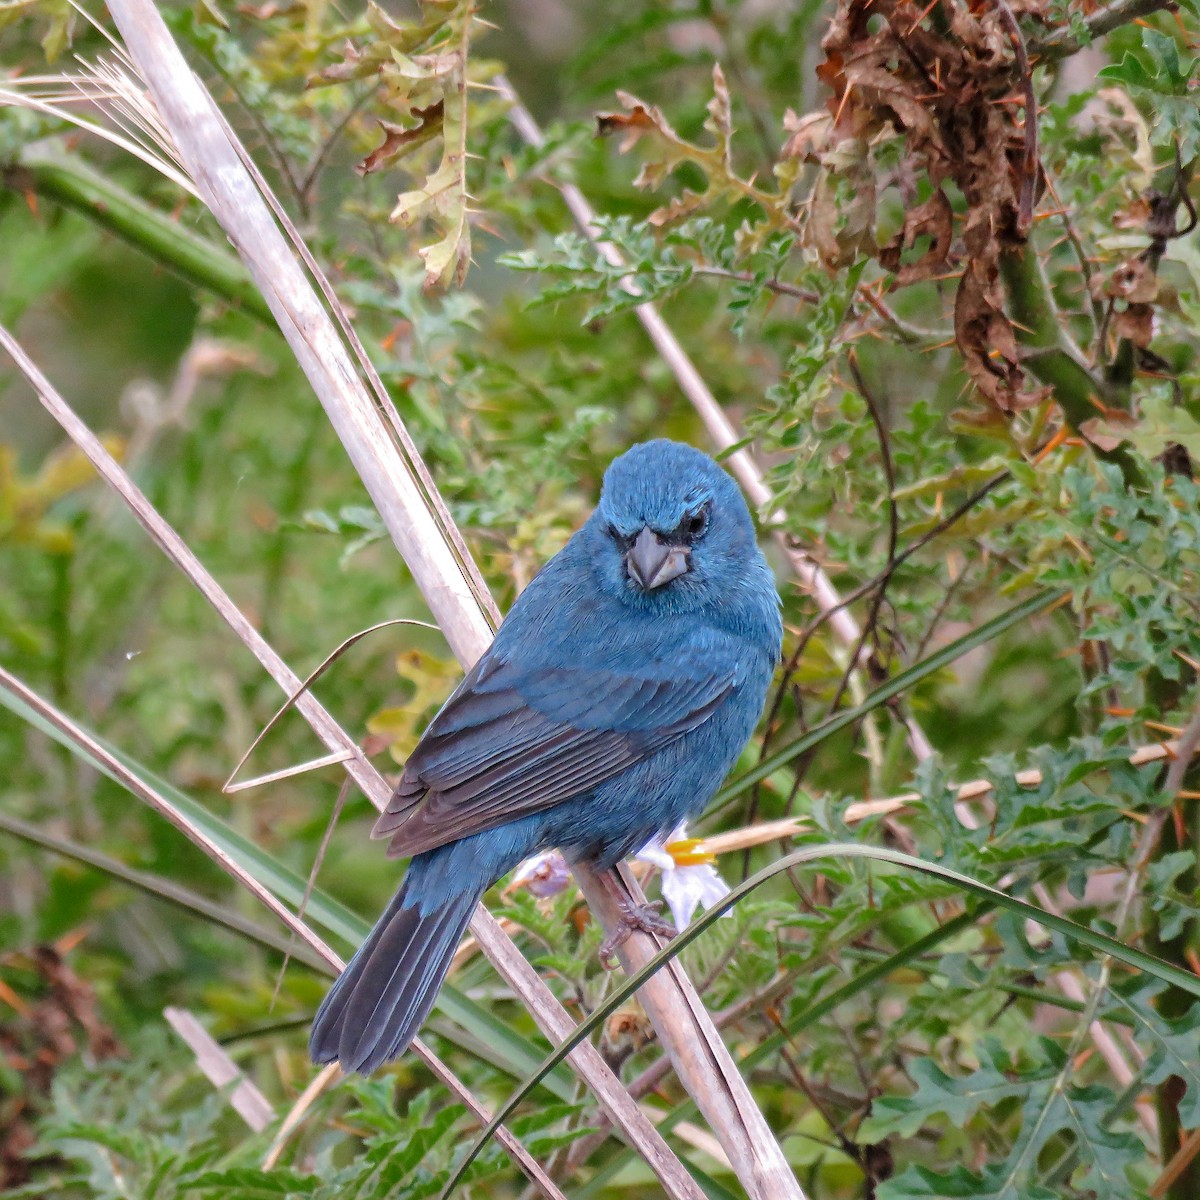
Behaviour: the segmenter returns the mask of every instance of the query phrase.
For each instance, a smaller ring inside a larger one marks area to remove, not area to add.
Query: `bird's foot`
[[[620,920],[616,927],[603,941],[598,952],[601,964],[607,969],[615,968],[615,952],[635,931],[658,935],[667,939],[673,938],[678,933],[673,922],[660,915],[659,911],[663,906],[663,901],[659,900],[640,905],[622,903]]]

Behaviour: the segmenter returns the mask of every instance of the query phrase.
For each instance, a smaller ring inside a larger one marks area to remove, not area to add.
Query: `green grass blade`
[[[887,681],[868,696],[860,705],[835,714],[732,781],[718,793],[705,815],[710,817],[747,790],[827,738],[860,720],[866,715],[927,677],[1031,616],[1058,602],[1065,593],[1058,591],[1040,591],[1028,599],[1002,613]]]
[[[94,869],[209,922],[222,927],[259,945],[286,954],[322,973],[331,974],[330,967],[306,945],[275,930],[259,924],[242,914],[227,908],[167,878],[134,868],[97,850],[49,833],[30,823],[0,812],[0,830],[27,843]]]

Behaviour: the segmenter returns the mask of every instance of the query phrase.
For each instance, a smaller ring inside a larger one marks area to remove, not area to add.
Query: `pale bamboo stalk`
[[[117,0],[110,8],[130,55],[144,79],[194,185],[244,261],[327,414],[437,622],[460,659],[475,661],[491,640],[491,630],[452,551],[394,439],[391,425],[361,383],[356,365],[231,142],[216,106],[186,63],[151,0]]]
[[[76,415],[5,328],[0,325],[0,343],[31,384],[42,403],[89,460],[103,479],[123,498],[147,532],[236,633],[288,696],[298,694],[295,705],[327,747],[343,751],[346,770],[377,808],[383,809],[392,791],[361,750],[311,694],[300,687],[302,682],[273,650],[96,437]],[[593,1045],[585,1042],[573,1050],[568,1061],[593,1091],[610,1120],[649,1163],[669,1195],[701,1200],[702,1192]],[[573,1020],[482,905],[478,906],[470,927],[496,969],[521,999],[544,1032],[557,1042],[574,1029]],[[286,921],[287,910],[271,897],[273,911]],[[217,859],[227,869],[232,869],[226,857]],[[324,946],[325,957],[334,953]],[[245,883],[242,873],[234,876]]]
[[[436,519],[402,458],[377,405],[362,387],[345,348],[243,164],[214,103],[188,67],[151,0],[112,0],[109,6],[131,56],[145,80],[192,180],[242,257],[324,407],[395,542],[461,663],[470,667],[490,642],[491,629]],[[724,1044],[705,1030],[700,999],[681,969],[657,976],[658,992],[674,981],[670,1003],[650,1013],[661,1043],[684,1068],[694,1061],[697,1041],[720,1063],[700,1075],[680,1074],[681,1081],[698,1102],[731,1160],[765,1164],[742,1182],[754,1200],[801,1200],[803,1194]],[[614,897],[597,896],[597,914],[605,928],[614,928],[623,917]],[[629,953],[646,961],[654,948],[647,938],[627,942]],[[699,1188],[687,1177],[671,1181],[687,1195],[700,1196]],[[652,1168],[682,1166],[662,1143],[670,1159],[652,1159]],[[716,1102],[712,1090],[723,1083],[729,1092]]]
[[[678,339],[652,302],[643,302],[634,310],[649,338],[701,420],[716,451],[723,452],[743,441]],[[773,534],[802,587],[808,591],[844,646],[854,653],[861,639],[861,629],[846,608],[835,586],[817,562],[779,528]],[[580,189],[571,182],[553,182],[582,233],[611,266],[622,267],[626,264],[618,248],[598,236],[593,210]],[[758,511],[769,508],[771,497],[760,467],[744,446],[726,457],[727,464]],[[544,145],[544,134],[505,76],[499,74],[491,82],[510,105],[509,120],[526,143],[536,148]],[[915,717],[906,720],[910,747],[918,761],[924,761],[934,751]],[[765,518],[770,525],[781,526],[785,517],[774,511]],[[853,679],[855,699],[861,700],[863,693],[861,683]]]
[[[699,996],[676,957],[639,989],[638,998],[655,1028],[678,1078],[683,1082],[722,1147],[747,1195],[762,1200],[804,1200],[805,1196],[775,1138]],[[588,904],[594,912],[615,909],[617,892],[612,876],[580,864],[573,872]],[[662,948],[652,935],[635,932],[616,951],[627,974],[638,971]],[[635,904],[644,905],[647,901],[631,874],[626,873],[624,885]],[[664,1027],[674,1034],[687,1022],[689,1037],[663,1037]],[[744,1136],[729,1137],[729,1129],[744,1131]],[[679,1004],[687,1006],[680,1017]]]

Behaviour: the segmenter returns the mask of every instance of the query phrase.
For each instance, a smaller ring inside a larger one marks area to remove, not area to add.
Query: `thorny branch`
[[[1039,170],[1037,104],[1030,63],[1023,35],[1018,22],[1005,0],[994,0],[1007,28],[1014,52],[1017,70],[1024,96],[1024,151],[1021,174],[1019,211],[1017,222],[1017,234],[1022,237],[1027,235],[1032,221]]]
[[[873,593],[859,643],[853,656],[854,661],[858,660],[869,636],[878,640],[877,624],[888,586],[896,568],[896,554],[899,534],[898,511],[894,496],[896,482],[889,437],[877,400],[862,375],[856,354],[852,349],[847,356],[848,364],[860,394],[866,405],[877,434],[885,477],[888,518],[888,542],[886,563],[878,578],[879,582]],[[836,711],[848,685],[848,676],[844,675],[832,702],[831,709]]]
[[[1076,34],[1072,25],[1064,25],[1041,38],[1035,39],[1028,44],[1029,55],[1039,65],[1048,65],[1075,54],[1091,41],[1104,36],[1121,26],[1160,11],[1175,11],[1177,7],[1175,0],[1116,0],[1118,1],[1098,10],[1084,19],[1083,24],[1087,37],[1086,42]]]

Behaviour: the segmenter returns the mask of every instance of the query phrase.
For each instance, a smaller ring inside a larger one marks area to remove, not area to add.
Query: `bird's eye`
[[[687,540],[692,541],[698,539],[706,530],[709,519],[709,504],[685,516],[679,527],[680,534]]]
[[[610,523],[607,527],[607,531],[609,535],[618,545],[625,549],[631,540],[626,535],[622,534],[615,524]]]

